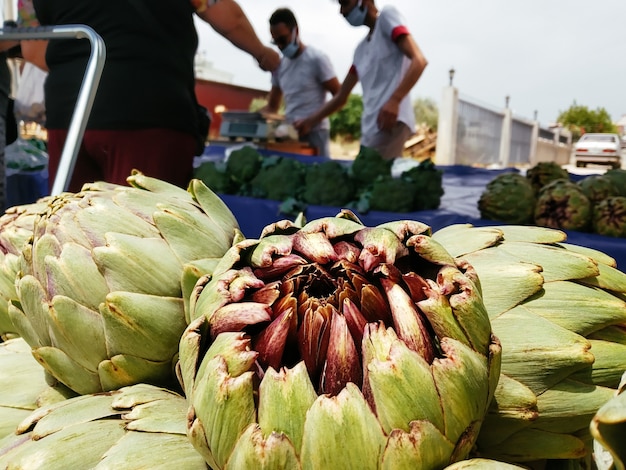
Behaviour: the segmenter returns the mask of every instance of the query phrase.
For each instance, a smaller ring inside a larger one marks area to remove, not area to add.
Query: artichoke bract
[[[622,470],[626,469],[626,373],[625,373],[616,394],[606,403],[601,407],[593,418],[590,425],[590,430],[595,440],[594,444],[595,460],[597,465],[600,470],[607,470],[611,469]]]
[[[613,394],[626,367],[626,275],[615,268],[615,260],[599,251],[566,243],[566,234],[559,230],[525,226],[473,227],[469,225],[453,225],[435,232],[432,236],[461,262],[472,264],[477,273],[494,333],[501,341],[503,353],[501,375],[492,404],[477,441],[476,455],[511,462],[526,462],[545,459],[589,459],[591,455],[590,421],[596,412]]]
[[[445,470],[463,470],[467,469],[484,470],[506,470],[523,469],[527,468],[503,462],[480,458],[474,458],[457,462],[445,468]]]
[[[76,395],[61,384],[51,379],[32,356],[30,346],[21,338],[12,338],[0,344],[0,441],[7,436],[13,434],[19,423],[26,418],[37,408],[64,400]]]
[[[467,456],[474,443],[499,375],[500,346],[491,329],[472,267],[457,268],[452,257],[430,237],[430,227],[415,221],[399,221],[366,228],[352,213],[345,210],[337,216],[314,220],[301,227],[286,221],[266,227],[259,239],[242,241],[229,250],[211,275],[198,280],[190,304],[192,319],[181,340],[178,373],[190,405],[187,434],[212,468],[300,468],[304,469],[387,468],[437,469]]]
[[[187,470],[204,470],[208,468],[201,455],[196,452],[185,435],[186,401],[182,396],[164,389],[144,384],[139,384],[111,392],[80,396],[37,409],[21,422],[14,435],[0,441],[0,468],[16,468],[37,470],[62,469],[164,469],[179,468]]]
[[[80,193],[65,193],[53,198],[35,221],[32,242],[24,247],[21,254],[21,271],[17,284],[18,301],[9,304],[9,315],[17,331],[32,348],[33,355],[53,377],[80,394],[111,390],[141,382],[176,386],[174,370],[180,336],[187,325],[181,283],[185,264],[205,258],[220,258],[241,235],[236,219],[222,201],[199,180],[192,180],[187,191],[159,180],[136,173],[127,178],[131,186],[96,183],[86,185]]]
[[[0,218],[0,339],[6,340],[18,336],[8,314],[8,303],[17,299],[15,284],[16,276],[20,268],[20,263],[19,259],[22,247],[29,241],[32,236],[35,218],[47,205],[48,198],[42,198],[38,202],[8,208]]]

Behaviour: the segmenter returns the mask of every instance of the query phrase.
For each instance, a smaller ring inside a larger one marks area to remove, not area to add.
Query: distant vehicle
[[[589,163],[609,165],[615,168],[620,168],[621,164],[622,142],[618,134],[608,133],[588,133],[581,136],[581,138],[575,143],[574,148],[575,158],[577,167],[584,167]]]
[[[621,146],[622,148],[626,148],[626,135],[624,135],[623,137],[622,135],[621,142]]]

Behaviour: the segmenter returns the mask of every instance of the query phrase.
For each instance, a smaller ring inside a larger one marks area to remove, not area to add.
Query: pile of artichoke
[[[590,465],[595,434],[592,422],[604,433],[607,414],[595,416],[616,397],[621,376],[626,370],[626,275],[615,268],[615,261],[600,252],[567,244],[563,231],[517,226],[489,227],[451,226],[434,233],[419,221],[401,220],[367,228],[349,211],[310,221],[281,221],[266,227],[257,239],[244,239],[230,210],[200,180],[193,180],[186,191],[138,173],[129,176],[129,187],[93,182],[77,193],[67,193],[8,211],[1,220],[0,324],[5,341],[0,349],[0,468],[51,468],[374,469],[515,468],[519,465]],[[601,442],[614,447],[614,436]]]
[[[517,173],[507,173],[499,175],[488,183],[478,202],[478,207],[482,218],[512,224],[530,224],[558,229],[591,232],[606,236],[626,238],[626,170],[612,169],[601,175],[589,175],[575,183],[571,181],[568,173],[557,164],[549,162],[542,162],[529,169],[525,177]]]

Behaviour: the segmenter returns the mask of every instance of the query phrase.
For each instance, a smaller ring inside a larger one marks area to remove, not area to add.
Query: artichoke
[[[145,384],[140,384],[105,393],[75,397],[52,405],[41,407],[24,419],[17,429],[17,434],[0,442],[0,468],[15,468],[36,470],[65,469],[162,469],[181,468],[186,470],[207,469],[206,463],[194,449],[185,435],[186,402],[184,398],[170,391]]]
[[[14,432],[19,423],[39,407],[61,401],[74,395],[70,390],[46,376],[45,371],[32,356],[30,346],[21,338],[13,338],[0,344],[0,440]]]
[[[617,190],[617,195],[621,196],[626,197],[626,170],[622,169],[610,169],[605,172],[603,176],[609,178],[613,183]]]
[[[584,231],[589,228],[592,212],[592,205],[590,201],[578,185],[567,180],[559,179],[550,183],[542,188],[539,193],[535,209],[534,218],[536,224],[545,227],[567,230]]]
[[[610,178],[603,175],[589,175],[581,180],[577,183],[581,188],[583,192],[591,202],[592,206],[595,206],[603,200],[609,197],[613,197],[618,195],[618,189]]]
[[[191,441],[212,468],[300,468],[304,469],[387,468],[437,469],[467,456],[474,444],[499,373],[500,346],[490,327],[471,266],[457,268],[449,254],[429,236],[430,228],[416,221],[400,221],[367,228],[346,210],[338,216],[314,220],[301,227],[286,221],[266,227],[258,240],[244,240],[230,249],[211,275],[199,279],[191,301],[192,320],[181,340],[178,373],[190,405],[188,431]]]
[[[521,469],[526,468],[503,462],[480,458],[472,458],[474,459],[463,460],[455,463],[445,468],[445,470],[463,470],[467,469],[486,470],[508,470]]]
[[[595,460],[598,467],[602,470],[613,468],[616,470],[626,470],[626,373],[625,373],[615,396],[600,408],[592,420],[590,425],[590,429],[595,441]],[[606,456],[606,460],[600,458]]]
[[[613,394],[626,367],[626,274],[617,270],[613,259],[598,251],[565,243],[566,237],[562,231],[536,227],[507,226],[478,228],[467,225],[453,225],[434,233],[433,237],[460,262],[472,264],[478,275],[485,303],[495,335],[501,340],[503,350],[501,374],[494,400],[477,441],[476,455],[511,462],[524,462],[546,459],[588,459],[591,454],[591,438],[588,428],[593,415]]]
[[[19,270],[19,258],[22,248],[32,237],[35,218],[47,205],[49,198],[43,198],[34,203],[8,208],[0,218],[0,340],[4,340],[18,336],[8,314],[8,303],[17,299],[15,284],[16,276]]]
[[[626,238],[626,197],[617,196],[607,198],[596,205],[593,212],[592,221],[593,231],[601,235]]]
[[[527,171],[526,176],[537,194],[543,187],[556,180],[561,179],[569,180],[569,174],[566,169],[563,168],[558,164],[554,162],[539,162]]]
[[[51,200],[35,222],[32,241],[23,248],[20,261],[21,270],[17,285],[18,302],[9,304],[9,315],[17,331],[32,348],[33,355],[53,377],[80,394],[112,390],[141,382],[174,387],[176,383],[174,371],[180,337],[187,324],[181,285],[184,264],[205,258],[220,258],[240,235],[235,218],[221,200],[198,180],[192,180],[188,191],[137,173],[128,177],[130,187],[99,183],[87,184],[79,194],[65,193]]]
[[[487,184],[478,201],[478,208],[483,219],[500,221],[505,223],[516,224],[526,224],[533,221],[536,199],[533,187],[528,179],[518,173],[505,173],[497,176]]]

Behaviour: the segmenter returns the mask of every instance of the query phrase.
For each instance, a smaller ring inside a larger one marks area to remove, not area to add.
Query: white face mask
[[[294,58],[297,54],[299,49],[298,38],[297,30],[295,28],[292,34],[294,35],[293,39],[286,47],[281,50],[281,52],[285,57],[290,58]]]
[[[348,13],[345,17],[349,24],[356,27],[363,25],[367,14],[367,9],[362,6],[362,0],[359,0],[358,4]]]

